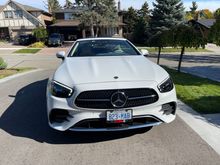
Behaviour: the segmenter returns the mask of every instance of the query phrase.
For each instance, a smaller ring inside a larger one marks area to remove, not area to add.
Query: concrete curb
[[[21,73],[20,73],[6,77],[2,79],[0,79],[0,84],[3,83],[4,83],[15,78],[26,75],[32,73],[44,70],[42,69],[36,69],[29,71]]]
[[[183,120],[205,141],[220,155],[220,126],[210,123],[208,119],[204,116],[194,111],[193,109],[182,102],[180,101],[178,101],[178,108],[177,115]],[[219,118],[218,120],[220,120]]]

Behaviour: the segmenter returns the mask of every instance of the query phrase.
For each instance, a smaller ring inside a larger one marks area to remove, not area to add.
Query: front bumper
[[[117,131],[134,129],[148,127],[158,125],[162,123],[170,123],[175,119],[176,115],[176,96],[175,87],[172,91],[165,93],[161,94],[158,89],[152,87],[156,85],[154,84],[150,85],[149,83],[147,87],[151,87],[159,94],[159,100],[155,103],[143,106],[138,107],[128,108],[133,110],[133,118],[144,118],[142,117],[150,118],[155,120],[150,122],[146,121],[136,125],[132,124],[127,125],[123,124],[119,127],[106,127],[104,124],[103,127],[76,127],[79,122],[86,120],[90,120],[97,119],[106,120],[106,110],[98,109],[89,109],[79,108],[74,105],[74,101],[78,94],[85,90],[92,90],[90,89],[96,90],[94,85],[88,84],[86,85],[76,87],[78,89],[71,98],[65,99],[67,98],[59,98],[55,97],[50,94],[49,90],[47,90],[47,109],[49,125],[54,129],[61,131],[71,130],[72,131]],[[51,115],[54,110],[65,111],[68,113],[63,120],[58,122],[51,120]],[[167,109],[163,107],[168,103],[175,105],[173,112],[167,113]],[[103,87],[100,83],[98,88],[96,84],[96,89],[103,89],[107,88],[106,83]],[[146,82],[141,85],[136,83],[137,87],[145,87],[143,86]],[[118,84],[116,85],[120,89],[125,86],[122,83],[122,87]],[[129,84],[125,85],[129,88]],[[110,85],[111,89],[113,87]]]
[[[51,46],[56,46],[61,45],[61,42],[59,41],[52,41],[48,42],[48,45]]]

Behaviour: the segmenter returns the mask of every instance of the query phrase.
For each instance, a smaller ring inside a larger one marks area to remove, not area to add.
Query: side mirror
[[[65,58],[65,51],[61,51],[57,53],[56,56],[56,57],[61,59],[64,60]]]
[[[141,52],[143,56],[145,56],[149,55],[149,51],[145,49],[141,49]]]

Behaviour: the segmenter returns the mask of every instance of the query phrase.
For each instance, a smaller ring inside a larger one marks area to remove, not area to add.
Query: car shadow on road
[[[50,128],[47,123],[46,108],[46,91],[47,79],[35,82],[24,87],[17,92],[16,96],[9,95],[9,97],[15,97],[13,102],[2,115],[0,119],[0,128],[6,132],[14,136],[21,137],[29,138],[43,143],[43,142],[53,144],[63,144],[92,143],[106,141],[132,136],[136,134],[143,133],[150,130],[152,128],[146,129],[134,130],[130,131],[112,132],[101,132],[103,133],[97,132],[88,133],[66,132],[59,132]]]

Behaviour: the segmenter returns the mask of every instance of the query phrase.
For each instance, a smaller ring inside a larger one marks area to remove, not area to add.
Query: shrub
[[[45,42],[48,36],[47,30],[46,29],[42,27],[39,27],[35,29],[34,28],[33,32],[32,32],[35,37],[36,37],[37,41],[41,41]]]
[[[7,67],[7,63],[3,60],[4,59],[0,57],[0,70],[6,69]]]
[[[44,48],[45,46],[44,42],[36,42],[32,44],[28,47],[35,48]]]

